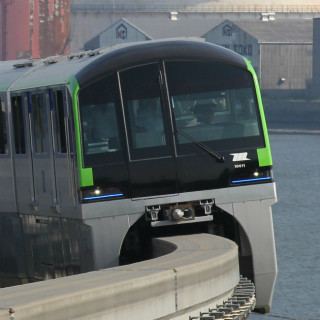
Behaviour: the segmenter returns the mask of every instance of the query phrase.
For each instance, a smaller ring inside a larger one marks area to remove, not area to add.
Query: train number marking
[[[237,164],[233,166],[236,168],[244,168],[247,166],[244,164]]]

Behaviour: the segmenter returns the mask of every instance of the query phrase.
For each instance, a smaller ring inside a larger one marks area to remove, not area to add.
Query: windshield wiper
[[[176,128],[177,132],[179,133],[196,145],[208,153],[220,162],[224,162],[225,158],[221,155],[213,150],[211,148],[200,142],[195,139],[180,129],[178,128]]]

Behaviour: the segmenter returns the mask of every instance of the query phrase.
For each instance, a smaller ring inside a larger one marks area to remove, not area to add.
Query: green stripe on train
[[[260,89],[258,79],[255,71],[251,63],[248,59],[244,58],[247,65],[248,70],[250,71],[253,77],[258,103],[261,119],[262,127],[264,135],[266,145],[265,148],[257,149],[257,151],[259,162],[259,166],[272,166],[272,158],[269,139],[265,115],[262,102]]]
[[[77,154],[78,169],[79,175],[79,183],[80,187],[90,186],[94,185],[93,177],[92,168],[83,168],[82,145],[80,133],[80,118],[79,120],[80,115],[79,111],[78,100],[79,84],[74,76],[70,82],[71,93],[73,91],[73,97],[72,95],[73,101],[74,112],[75,134]]]

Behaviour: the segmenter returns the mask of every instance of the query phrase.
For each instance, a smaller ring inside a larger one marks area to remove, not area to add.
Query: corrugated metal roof
[[[120,6],[127,10],[131,8],[151,7],[158,8],[168,8],[166,9],[174,8],[177,10],[184,6],[198,8],[211,6],[213,7],[228,8],[233,11],[242,10],[245,8],[251,9],[250,13],[256,9],[258,12],[264,10],[278,10],[278,11],[295,8],[315,7],[315,9],[319,8],[319,4],[318,0],[282,0],[281,2],[273,0],[233,0],[232,2],[228,0],[162,0],[161,2],[154,0],[116,0],[118,1],[110,0],[72,0],[72,5],[84,8],[115,7]]]
[[[230,22],[236,25],[243,30],[258,40],[259,43],[287,43],[285,42],[294,43],[313,43],[313,19],[305,19],[293,20],[287,19],[285,20],[263,21],[254,21],[250,20],[246,21],[243,20],[239,21],[231,20]]]

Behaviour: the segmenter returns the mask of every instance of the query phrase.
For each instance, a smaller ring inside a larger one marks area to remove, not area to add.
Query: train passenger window
[[[37,93],[31,95],[31,114],[33,129],[33,137],[34,151],[39,154],[48,152],[47,133],[47,127],[46,106],[43,93]],[[30,100],[29,103],[30,105]]]
[[[138,159],[147,157],[167,155],[167,151],[165,147],[167,143],[165,136],[161,95],[159,80],[159,68],[158,64],[150,64],[129,69],[121,72],[120,77],[123,101],[127,120],[127,126],[129,133],[130,154],[132,159]]]
[[[112,75],[99,80],[80,90],[79,98],[83,146],[84,148],[84,160],[85,166],[91,166],[108,163],[116,161],[121,161],[123,158],[121,148],[117,113],[119,110],[119,92],[115,75]]]
[[[5,105],[3,100],[0,96],[0,154],[7,154],[8,150],[8,145],[7,128],[6,124]]]
[[[261,133],[262,132],[259,117],[258,105],[255,96],[255,91],[252,76],[250,72],[233,66],[214,63],[210,63],[194,61],[168,61],[166,64],[166,70],[170,99],[177,127],[188,135],[197,140],[211,144],[217,148],[226,148],[239,143],[239,139],[243,143],[254,141],[262,146],[264,142]],[[185,136],[179,134],[177,143],[181,146],[191,143]]]
[[[67,153],[66,136],[65,124],[64,119],[65,119],[64,114],[64,102],[63,93],[61,90],[57,90],[52,93],[53,103],[53,112],[55,131],[55,135],[56,145],[58,153]]]
[[[21,96],[13,96],[11,99],[12,116],[13,120],[14,137],[15,149],[16,154],[25,154],[26,152],[25,130],[24,117],[22,98]]]

